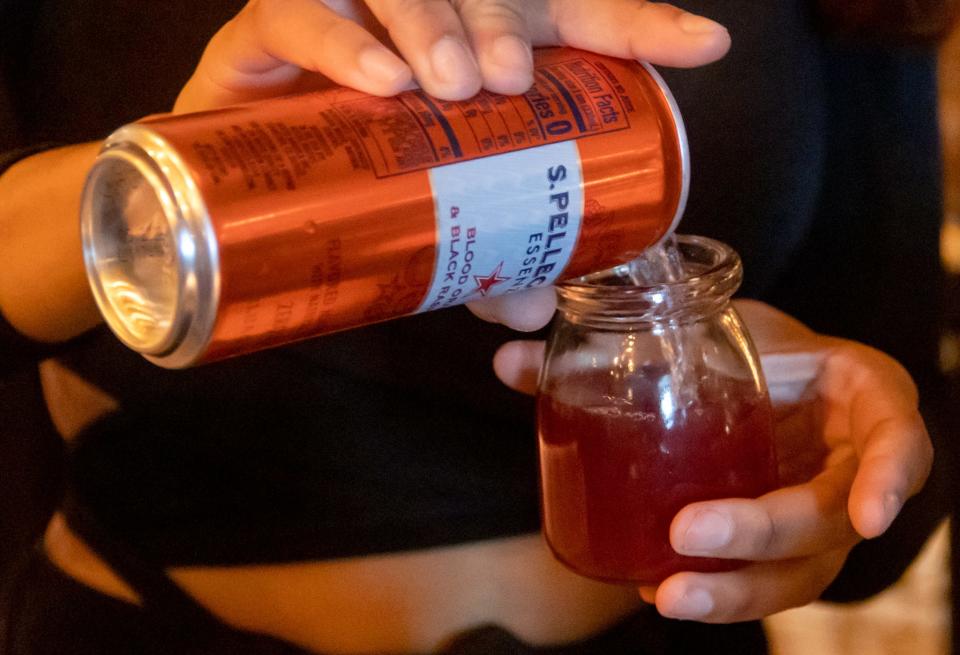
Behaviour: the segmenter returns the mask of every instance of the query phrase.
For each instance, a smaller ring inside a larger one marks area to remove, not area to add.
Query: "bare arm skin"
[[[78,219],[80,195],[85,177],[99,148],[98,142],[55,149],[29,157],[17,163],[0,177],[0,310],[9,322],[26,336],[45,342],[63,341],[75,336],[98,324],[101,320],[86,281],[82,259]]]

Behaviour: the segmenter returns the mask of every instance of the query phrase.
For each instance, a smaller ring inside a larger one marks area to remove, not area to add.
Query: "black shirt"
[[[430,546],[533,531],[538,527],[536,448],[531,401],[507,390],[493,377],[490,362],[497,345],[516,335],[456,308],[377,325],[187,371],[161,371],[125,349],[103,327],[62,347],[60,361],[121,400],[121,412],[86,431],[71,454],[68,479],[71,490],[117,534],[161,564],[236,563],[328,558]],[[934,55],[929,51],[845,43],[822,35],[806,2],[705,1],[677,3],[729,25],[735,45],[726,60],[702,69],[664,72],[685,117],[692,154],[693,184],[681,231],[712,236],[730,243],[742,254],[746,272],[743,294],[771,302],[820,330],[872,343],[901,359],[921,381],[934,378],[938,271],[937,243],[941,213]],[[210,36],[241,7],[241,2],[72,0],[7,3],[2,6],[2,150],[47,141],[70,143],[103,137],[123,123],[170,107]]]

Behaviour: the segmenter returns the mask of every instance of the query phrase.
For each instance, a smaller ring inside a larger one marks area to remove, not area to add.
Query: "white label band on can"
[[[575,142],[560,142],[541,147],[439,167],[429,172],[437,210],[437,263],[431,287],[418,312],[432,311],[468,301],[551,284],[566,267],[578,238],[583,208],[583,195],[579,156]],[[504,170],[512,173],[504,184]]]

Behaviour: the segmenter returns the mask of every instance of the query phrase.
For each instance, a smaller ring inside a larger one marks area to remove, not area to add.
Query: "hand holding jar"
[[[860,344],[817,334],[779,311],[760,303],[739,300],[733,304],[754,338],[772,403],[780,489],[751,498],[749,492],[736,491],[723,499],[692,502],[678,511],[669,524],[670,547],[693,565],[664,579],[658,586],[641,586],[641,595],[667,616],[711,622],[732,622],[754,619],[815,600],[838,573],[852,547],[862,539],[882,535],[898,513],[904,501],[919,490],[928,476],[933,450],[917,407],[917,392],[908,374],[892,358]],[[521,341],[505,344],[493,362],[498,375],[510,387],[534,394],[545,345],[541,342]],[[752,430],[735,431],[758,416],[748,411],[750,403],[740,403],[744,418],[730,423],[731,433],[749,447]],[[736,570],[718,571],[715,559],[750,562]],[[547,314],[548,302],[541,307],[525,307],[528,316]],[[731,371],[730,366],[714,365],[713,371]],[[736,379],[738,375],[725,375],[718,378]],[[763,462],[762,451],[753,458]]]
[[[773,440],[773,415],[756,352],[729,299],[743,278],[739,257],[728,246],[705,238],[684,236],[673,246],[652,249],[632,263],[558,285],[559,307],[539,382],[538,421],[544,535],[556,556],[577,572],[596,579],[650,585],[681,571],[721,571],[741,565],[734,560],[682,557],[669,546],[671,518],[690,502],[729,497],[755,498],[778,487],[777,463]]]

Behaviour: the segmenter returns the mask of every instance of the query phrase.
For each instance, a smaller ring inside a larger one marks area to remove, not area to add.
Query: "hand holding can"
[[[683,210],[690,176],[684,130],[675,104],[658,74],[639,64],[567,49],[547,49],[538,53],[534,86],[523,96],[499,96],[485,92],[466,102],[441,102],[416,89],[392,98],[378,98],[341,88],[188,115],[153,118],[120,129],[109,138],[88,179],[82,207],[82,230],[86,265],[97,304],[120,340],[164,367],[184,367],[417,312],[440,309],[483,297],[541,287],[629,260],[672,231]]]

